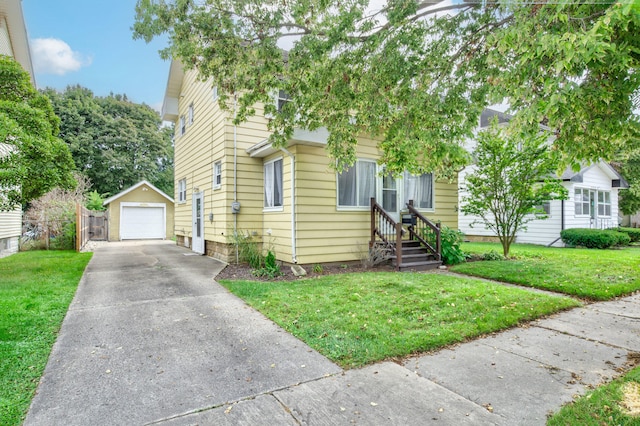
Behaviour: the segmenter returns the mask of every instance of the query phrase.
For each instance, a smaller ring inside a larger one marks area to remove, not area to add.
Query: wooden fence
[[[76,209],[76,242],[75,246],[77,251],[81,251],[89,240],[108,240],[108,217],[107,212],[95,211],[90,210],[80,204],[77,204]]]

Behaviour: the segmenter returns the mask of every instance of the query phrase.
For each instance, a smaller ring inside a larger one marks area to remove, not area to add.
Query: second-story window
[[[288,93],[283,90],[279,90],[278,93],[276,101],[276,107],[278,112],[281,112],[285,104],[291,101],[291,97]]]
[[[214,163],[213,170],[213,189],[217,189],[221,188],[222,178],[222,166],[221,161],[218,161]]]
[[[194,120],[194,106],[192,102],[189,106],[188,111],[188,124],[191,125],[193,124]]]
[[[179,203],[186,202],[187,188],[186,182],[186,178],[184,178],[179,180],[178,185],[178,201]]]

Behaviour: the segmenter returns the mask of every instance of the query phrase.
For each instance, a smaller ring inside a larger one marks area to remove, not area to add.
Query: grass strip
[[[63,320],[84,270],[91,257],[92,253],[83,253],[51,251],[32,251],[20,253],[0,259],[0,417],[2,425],[20,425],[23,421],[32,399]]]
[[[636,367],[625,375],[584,395],[575,401],[566,405],[558,412],[548,419],[547,424],[551,426],[572,425],[592,426],[611,425],[631,426],[640,424],[640,367]]]
[[[366,272],[334,275],[289,282],[221,281],[224,286],[285,329],[344,368],[352,368],[382,360],[431,350],[487,333],[505,329],[526,321],[579,305],[577,301],[563,297],[556,297],[486,282],[431,273]]]
[[[470,262],[457,265],[450,269],[454,272],[558,292],[593,300],[607,300],[620,296],[630,294],[640,289],[640,269],[638,265],[640,251],[638,247],[605,250],[566,248],[559,248],[529,245],[513,245],[511,254],[514,258],[507,260]],[[462,248],[465,252],[480,255],[487,252],[501,250],[500,244],[484,243],[465,243]]]

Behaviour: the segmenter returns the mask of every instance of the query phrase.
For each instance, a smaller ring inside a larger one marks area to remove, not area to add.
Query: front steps
[[[442,265],[442,262],[435,259],[433,255],[426,250],[426,248],[422,247],[418,241],[408,240],[402,240],[402,254],[400,266],[397,265],[397,259],[395,255],[391,257],[393,266],[400,271],[421,271],[435,269]]]

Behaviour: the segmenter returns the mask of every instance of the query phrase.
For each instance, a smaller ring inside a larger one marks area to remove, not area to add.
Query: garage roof
[[[131,192],[144,185],[146,185],[150,188],[158,193],[164,197],[172,203],[174,202],[173,198],[169,196],[146,180],[143,180],[138,183],[119,193],[109,198],[103,202],[104,207],[119,198]]]

